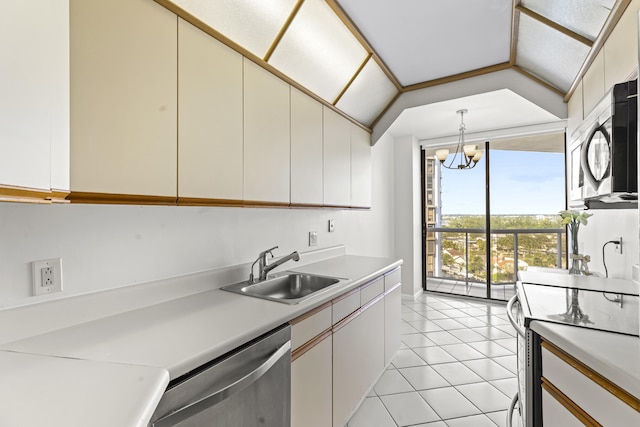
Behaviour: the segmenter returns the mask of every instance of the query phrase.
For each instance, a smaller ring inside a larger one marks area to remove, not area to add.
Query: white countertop
[[[0,359],[0,399],[7,408],[24,408],[25,402],[12,403],[16,398],[5,380],[22,363],[43,364],[55,362],[61,366],[55,372],[74,380],[58,388],[47,404],[64,406],[81,391],[100,398],[108,396],[117,411],[96,411],[93,415],[106,418],[105,424],[88,423],[82,412],[71,421],[74,411],[66,411],[63,418],[48,417],[48,422],[43,424],[36,419],[25,418],[19,423],[4,423],[0,420],[1,426],[28,425],[74,426],[79,425],[142,426],[146,424],[169,380],[177,377],[294,318],[303,313],[400,265],[402,261],[346,255],[296,268],[294,264],[287,267],[291,270],[349,279],[342,284],[329,288],[315,297],[296,305],[291,305],[254,298],[223,291],[217,288],[227,283],[212,283],[210,289],[120,312],[116,309],[113,314],[98,318],[88,317],[83,313],[77,317],[83,321],[64,320],[61,328],[27,336],[0,345],[0,354],[12,356],[7,359]],[[36,374],[38,369],[20,371],[25,383],[35,387],[43,381],[42,387],[51,387],[58,382],[56,378]],[[124,382],[147,378],[134,369],[140,369],[148,378],[147,387],[128,387],[132,392],[120,393],[119,377]],[[106,366],[113,370],[122,369],[111,378],[116,382],[104,380],[104,376],[98,373]],[[32,317],[38,315],[39,307],[33,306],[23,310],[15,310],[16,319],[22,318],[26,309]],[[29,416],[30,411],[9,410],[14,417]],[[3,322],[11,322],[11,311],[1,313]],[[55,314],[45,302],[40,308],[50,316]],[[93,296],[90,303],[100,307],[100,298]],[[104,296],[113,300],[113,291]],[[83,307],[89,313],[92,307]],[[93,411],[88,403],[87,411]]]
[[[530,328],[549,341],[609,380],[640,400],[640,338],[632,336],[568,325],[537,320],[531,322]],[[638,284],[632,281],[620,279],[613,279],[591,276],[569,275],[566,270],[534,269],[530,271],[519,271],[519,277],[522,282],[554,286],[606,291],[616,293],[623,293],[638,295]]]
[[[531,329],[572,356],[640,400],[640,338],[631,336],[566,325],[540,321],[532,321],[530,325]]]
[[[160,399],[170,376],[166,370],[132,365],[122,365],[0,351],[0,425],[4,427],[63,426],[82,426],[103,427],[126,426],[145,427]]]

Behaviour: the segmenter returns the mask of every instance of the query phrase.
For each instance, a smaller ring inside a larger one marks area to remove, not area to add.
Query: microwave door
[[[601,125],[597,123],[588,134],[581,147],[581,168],[584,174],[585,184],[583,194],[585,198],[593,197],[608,191],[605,187],[610,186],[609,178],[611,165],[610,124],[610,119]]]

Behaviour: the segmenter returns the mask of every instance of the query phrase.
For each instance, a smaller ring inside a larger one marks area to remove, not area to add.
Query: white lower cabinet
[[[395,355],[401,344],[400,337],[401,313],[401,287],[400,283],[398,283],[385,292],[384,307],[385,311],[384,320],[385,321],[384,328],[385,337],[384,352],[384,362],[385,366],[389,364]]]
[[[364,353],[361,347],[361,339],[364,326],[362,322],[363,318],[359,311],[334,327],[333,340],[333,427],[343,427],[361,399],[364,386],[364,379],[362,374],[361,363]]]
[[[585,425],[557,400],[544,389],[542,393],[543,417],[543,425],[546,427],[582,427]]]
[[[574,425],[563,421],[568,414],[559,415],[558,404],[571,416],[581,421],[579,425],[613,427],[624,426],[640,426],[640,401],[636,398],[566,353],[547,342],[543,342],[541,351],[542,357],[542,374],[543,399],[543,418],[545,427]]]
[[[361,328],[360,337],[361,358],[359,367],[362,380],[360,392],[360,400],[375,383],[385,367],[385,305],[384,294],[380,294],[378,298],[374,300],[366,306],[362,308],[360,323]]]
[[[291,403],[292,407],[291,418],[291,427],[325,427],[331,425],[332,421],[332,356],[333,350],[331,333],[326,336],[301,355],[291,362]]]
[[[400,339],[400,316],[401,308],[399,274],[399,268],[385,276],[381,276],[338,297],[334,300],[312,310],[291,321],[292,329],[292,427],[343,427],[380,376],[399,347]],[[388,284],[394,282],[394,286],[382,286]]]
[[[343,427],[357,407],[383,371],[385,367],[384,358],[384,294],[380,295],[358,311],[341,322],[334,327],[333,342],[334,347],[333,358],[333,427]]]

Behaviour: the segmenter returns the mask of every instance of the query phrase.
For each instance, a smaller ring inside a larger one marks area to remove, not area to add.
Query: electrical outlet
[[[334,221],[335,220],[331,219],[329,220],[328,221],[328,232],[333,232],[335,227]]]
[[[615,252],[620,254],[624,253],[622,251],[622,237],[618,237],[613,240],[616,240],[620,243],[616,244],[615,245]]]
[[[61,258],[57,258],[55,259],[42,260],[32,262],[32,275],[33,295],[36,296],[54,292],[60,292],[62,289],[62,273]]]
[[[318,234],[316,231],[312,231],[310,232],[309,233],[309,246],[317,246],[317,242]]]

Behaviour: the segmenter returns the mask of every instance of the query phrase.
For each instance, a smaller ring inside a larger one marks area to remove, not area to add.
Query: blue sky
[[[499,150],[492,150],[490,154],[491,168],[491,211],[492,215],[517,214],[555,214],[564,208],[565,193],[564,170],[564,155],[560,153],[546,153]],[[462,214],[485,214],[485,158],[483,158],[473,170],[450,170],[443,168],[442,189],[442,211],[443,215]]]

